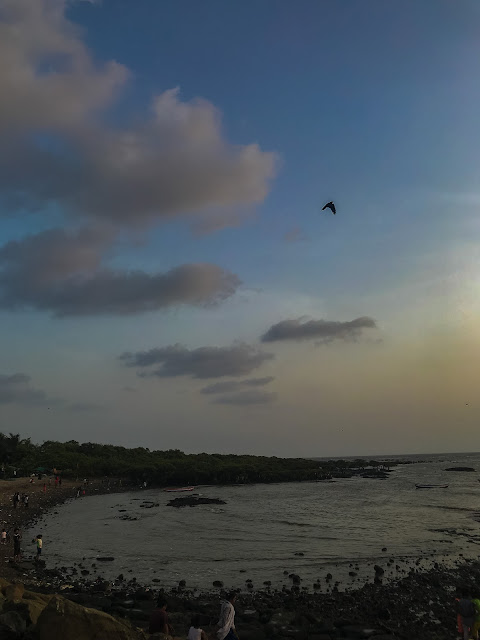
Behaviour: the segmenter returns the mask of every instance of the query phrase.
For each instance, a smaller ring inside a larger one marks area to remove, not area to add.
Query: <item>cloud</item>
[[[273,354],[266,353],[255,347],[244,344],[236,344],[230,347],[202,347],[190,350],[179,344],[161,348],[157,348],[142,352],[132,353],[128,352],[121,355],[120,358],[127,366],[144,368],[159,364],[162,366],[154,371],[142,372],[138,375],[142,377],[158,376],[163,377],[189,376],[202,379],[247,375],[259,367],[265,362],[274,358]]]
[[[115,270],[102,266],[105,252],[113,241],[109,229],[83,229],[71,233],[58,229],[46,231],[19,241],[12,241],[0,248],[0,308],[9,310],[34,309],[48,311],[57,316],[113,314],[123,315],[161,309],[182,304],[201,306],[218,303],[234,294],[241,282],[235,274],[208,263],[180,265],[164,273],[148,273],[140,271]]]
[[[220,382],[209,385],[201,389],[201,393],[204,394],[230,393],[239,391],[247,387],[257,387],[266,385],[273,381],[275,378],[271,376],[267,377],[259,378],[253,378],[240,381],[232,381]]]
[[[44,406],[54,401],[49,399],[44,391],[38,390],[32,387],[30,383],[31,378],[24,374],[19,373],[10,375],[0,374],[0,405],[5,404],[13,404],[27,407]]]
[[[276,400],[277,394],[273,392],[269,392],[253,390],[249,391],[245,391],[235,394],[217,397],[213,402],[213,404],[245,406],[271,404]]]
[[[336,340],[354,340],[358,338],[364,329],[369,329],[376,328],[376,323],[371,317],[360,317],[351,321],[343,322],[338,321],[312,320],[302,322],[303,318],[285,320],[271,326],[268,330],[261,338],[262,343],[289,340],[297,340],[314,339],[321,343],[327,343]]]
[[[209,102],[198,98],[185,102],[180,99],[178,88],[167,89],[154,98],[149,110],[133,117],[131,126],[116,129],[108,124],[109,110],[115,108],[130,75],[126,67],[114,61],[97,64],[82,39],[80,30],[64,16],[68,0],[0,0],[0,62],[0,117],[0,203],[10,212],[25,209],[37,210],[49,204],[56,205],[69,214],[109,221],[125,227],[143,226],[174,216],[194,213],[203,216],[210,211],[215,218],[214,227],[229,224],[230,209],[238,216],[238,209],[263,201],[276,170],[276,154],[262,151],[257,144],[233,145],[224,138],[219,111]]]

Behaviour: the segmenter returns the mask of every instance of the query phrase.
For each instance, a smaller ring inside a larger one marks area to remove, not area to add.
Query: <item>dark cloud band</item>
[[[148,351],[132,353],[128,352],[121,355],[120,359],[129,367],[147,368],[157,365],[161,366],[153,370],[139,372],[141,377],[147,377],[156,376],[161,378],[168,377],[187,376],[202,379],[247,375],[259,367],[264,363],[274,358],[273,354],[267,353],[255,347],[244,344],[237,344],[230,347],[202,347],[190,350],[180,344],[152,349]]]
[[[261,338],[263,343],[291,340],[307,340],[311,339],[326,343],[336,340],[353,340],[358,338],[364,329],[372,329],[376,328],[376,323],[371,317],[360,317],[351,321],[343,322],[338,321],[316,320],[302,321],[302,318],[285,320],[271,326],[268,330]]]

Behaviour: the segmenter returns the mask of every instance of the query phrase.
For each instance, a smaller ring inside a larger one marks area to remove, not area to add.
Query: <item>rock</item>
[[[374,570],[377,575],[383,575],[384,573],[384,569],[378,565],[374,565]]]
[[[186,580],[183,579],[179,581],[179,587],[183,587],[182,588],[186,586]]]
[[[216,580],[214,581],[213,582],[213,586],[218,588],[222,588],[224,585],[222,581]]]
[[[349,573],[349,577],[350,576],[352,577],[357,576],[357,572],[353,571],[350,571]]]
[[[105,562],[109,561],[113,561],[116,559],[113,557],[97,557],[96,560],[99,561]],[[96,565],[92,564],[92,567]]]
[[[326,581],[330,581],[334,578],[333,577],[331,573],[327,573],[326,577]]]
[[[37,632],[38,640],[65,640],[71,638],[77,640],[109,640],[113,638],[117,640],[139,640],[145,636],[127,624],[116,620],[111,616],[98,610],[86,608],[56,595],[54,595],[37,620]]]
[[[109,581],[103,580],[99,580],[93,584],[91,588],[93,593],[94,592],[101,593],[105,593],[111,591],[111,584]]]
[[[23,584],[18,582],[13,582],[15,583],[10,584],[5,588],[4,592],[5,596],[8,601],[20,601],[22,598],[25,590]]]
[[[226,504],[226,502],[222,500],[218,499],[204,498],[193,496],[189,496],[185,497],[181,497],[170,500],[167,504],[167,506],[172,506],[178,508],[188,506],[193,507],[202,504]]]
[[[292,580],[293,584],[299,585],[301,583],[301,579],[299,575],[295,574],[291,574],[290,577]]]
[[[382,550],[382,552],[386,552],[387,551],[387,547],[383,547]]]
[[[298,556],[303,556],[306,555],[302,552],[297,552],[293,555]]]
[[[445,471],[450,471],[469,472],[474,472],[475,470],[474,468],[468,467],[453,467],[445,469]]]
[[[24,603],[27,607],[29,616],[31,623],[36,624],[39,617],[43,610],[49,603],[53,596],[49,594],[43,594],[29,591],[25,591],[23,597],[22,603]]]

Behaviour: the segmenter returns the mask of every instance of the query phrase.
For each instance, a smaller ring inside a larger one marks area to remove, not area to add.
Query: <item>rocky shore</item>
[[[241,590],[236,605],[236,625],[240,640],[265,640],[278,637],[295,640],[354,640],[360,638],[383,640],[450,640],[455,637],[455,587],[465,585],[475,590],[480,581],[480,563],[465,563],[454,569],[439,568],[423,573],[411,572],[407,577],[384,586],[380,580],[355,590],[341,592],[333,588],[330,593],[306,592],[293,579],[291,588],[276,592],[267,586],[260,591]],[[18,568],[25,574],[23,582],[0,580],[0,638],[7,640],[86,640],[91,638],[137,640],[148,637],[148,620],[160,591],[167,595],[169,616],[178,638],[186,638],[192,612],[201,614],[202,628],[213,638],[222,594],[221,587],[207,594],[189,591],[187,581],[182,581],[176,589],[168,591],[144,588],[133,578],[127,582],[122,575],[112,582],[97,579],[94,583],[79,577],[66,583],[58,570]]]

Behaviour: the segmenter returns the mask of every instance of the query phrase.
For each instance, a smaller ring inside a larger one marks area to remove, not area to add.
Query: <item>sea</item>
[[[403,577],[408,571],[429,569],[437,562],[448,566],[478,558],[480,539],[480,453],[410,456],[397,456],[414,464],[396,465],[387,480],[361,478],[339,479],[334,482],[314,482],[196,487],[199,496],[222,499],[226,504],[210,504],[181,508],[167,506],[168,501],[180,495],[149,488],[131,493],[96,495],[69,501],[47,514],[23,538],[42,533],[44,542],[43,555],[48,567],[71,568],[80,565],[90,571],[88,578],[114,579],[120,574],[149,586],[175,587],[183,579],[189,589],[211,590],[214,581],[220,581],[228,588],[245,588],[248,579],[255,589],[266,588],[265,582],[278,589],[292,584],[292,573],[301,576],[301,588],[327,590],[337,583],[339,589],[354,588],[373,580],[375,563],[383,568],[385,581]],[[415,483],[449,484],[447,489],[415,489]],[[476,472],[446,472],[449,466],[475,467]],[[152,508],[140,507],[145,500],[159,504]],[[114,557],[108,562],[97,561],[97,557]],[[120,519],[126,515],[137,520]]]

